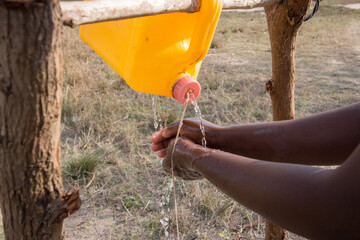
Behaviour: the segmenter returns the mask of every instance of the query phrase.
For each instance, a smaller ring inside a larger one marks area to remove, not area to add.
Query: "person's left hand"
[[[207,154],[210,150],[194,143],[187,139],[179,138],[173,155],[173,163],[174,175],[181,178],[185,180],[196,180],[204,178],[195,168],[194,163]],[[162,165],[164,169],[167,173],[171,174],[171,158],[173,149],[175,142],[174,138],[169,144],[167,148],[167,153]]]

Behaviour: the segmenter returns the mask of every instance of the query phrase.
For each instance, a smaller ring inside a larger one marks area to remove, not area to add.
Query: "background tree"
[[[301,0],[297,1],[293,0],[286,0],[269,6],[264,6],[268,25],[268,30],[271,44],[272,64],[272,77],[266,84],[266,89],[270,94],[273,111],[273,120],[276,121],[286,120],[295,118],[294,98],[295,76],[295,58],[296,36],[305,16],[307,10],[312,0]],[[283,229],[272,223],[267,220],[266,227],[266,235],[265,239],[288,239],[288,233]]]

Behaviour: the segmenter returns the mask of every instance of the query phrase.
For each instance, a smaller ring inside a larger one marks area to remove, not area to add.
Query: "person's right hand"
[[[171,139],[176,137],[177,129],[178,131],[179,121],[171,124],[166,128],[163,129],[158,132],[154,133],[151,139],[152,143],[151,148],[152,151],[157,152],[159,157],[164,158],[166,155],[166,150],[168,146]],[[195,143],[201,145],[203,136],[200,129],[200,122],[198,118],[191,118],[183,120],[183,125],[180,132],[180,137],[189,139]],[[211,148],[216,148],[221,128],[220,126],[214,124],[207,121],[203,120],[203,125],[205,129],[205,137],[207,142],[207,146]]]

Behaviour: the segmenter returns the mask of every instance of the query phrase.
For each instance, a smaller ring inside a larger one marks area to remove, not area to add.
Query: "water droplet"
[[[152,100],[152,104],[154,111],[153,115],[154,117],[154,127],[156,131],[160,126],[160,129],[164,128],[163,127],[160,116],[159,115],[157,107],[158,109],[158,97],[157,95],[153,95]]]

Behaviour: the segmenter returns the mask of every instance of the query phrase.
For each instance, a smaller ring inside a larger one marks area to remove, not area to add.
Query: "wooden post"
[[[272,77],[266,84],[266,90],[270,93],[273,109],[273,120],[276,121],[291,119],[295,119],[294,98],[295,74],[295,56],[296,36],[305,16],[307,10],[312,0],[286,0],[279,3],[268,6],[265,6],[265,10],[267,19],[269,35],[270,35],[272,59]],[[288,239],[288,232],[267,220],[266,229],[266,240],[273,240]]]
[[[62,66],[61,41],[61,31],[60,10],[58,0],[17,0],[12,1],[2,0],[0,4],[0,156],[0,202],[3,218],[5,236],[7,240],[32,239],[63,239],[63,219],[80,207],[80,200],[78,191],[64,192],[62,183],[60,153],[60,129],[63,71]]]

